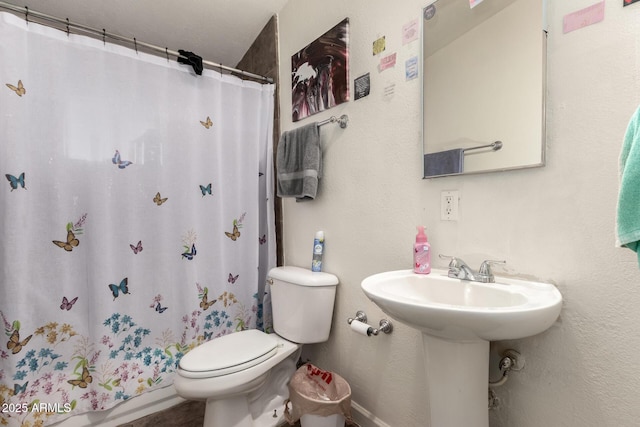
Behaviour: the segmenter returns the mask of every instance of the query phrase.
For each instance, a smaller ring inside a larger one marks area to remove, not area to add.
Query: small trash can
[[[301,427],[341,427],[354,424],[351,415],[351,390],[347,381],[336,373],[322,370],[311,364],[305,364],[296,371],[289,382],[289,398],[285,402],[284,414],[286,421],[293,426],[299,419]]]

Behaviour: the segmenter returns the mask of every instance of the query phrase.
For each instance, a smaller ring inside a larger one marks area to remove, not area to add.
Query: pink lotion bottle
[[[414,273],[423,274],[429,274],[431,271],[431,249],[424,231],[424,226],[417,226],[418,232],[415,239],[413,259],[414,263]]]

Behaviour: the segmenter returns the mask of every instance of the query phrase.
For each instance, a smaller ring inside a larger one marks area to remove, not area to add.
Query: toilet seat
[[[191,350],[181,358],[179,365],[180,375],[189,378],[208,378],[232,374],[255,366],[272,357],[277,353],[278,342],[275,334],[267,334],[261,331],[253,329],[238,332],[211,340]]]

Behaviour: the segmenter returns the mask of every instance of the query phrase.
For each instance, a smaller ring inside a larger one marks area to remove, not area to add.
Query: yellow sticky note
[[[385,36],[382,36],[373,42],[373,55],[377,55],[385,50],[386,46]]]

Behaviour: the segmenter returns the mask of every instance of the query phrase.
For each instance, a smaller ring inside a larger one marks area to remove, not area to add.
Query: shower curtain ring
[[[66,31],[68,38],[70,34],[70,23],[69,18],[66,18]]]
[[[103,27],[103,44],[106,45],[106,31]]]
[[[25,8],[25,20],[28,26],[29,20],[29,9],[26,5]]]
[[[134,42],[134,47],[137,55],[138,52],[137,43],[137,42],[136,38],[135,37],[133,38]]]
[[[165,50],[168,63],[170,60],[168,51],[168,47],[165,47]]]

